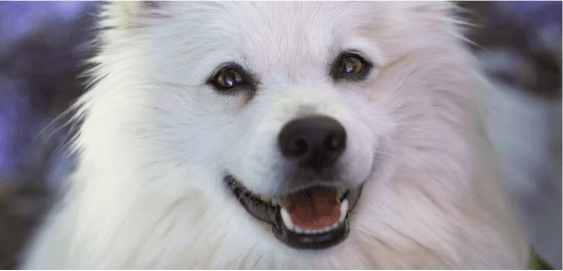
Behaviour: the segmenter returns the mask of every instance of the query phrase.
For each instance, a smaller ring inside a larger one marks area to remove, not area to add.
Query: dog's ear
[[[119,1],[107,3],[103,8],[102,17],[110,18],[114,27],[121,29],[127,29],[141,27],[150,23],[151,19],[162,16],[159,11],[169,2],[157,1]]]

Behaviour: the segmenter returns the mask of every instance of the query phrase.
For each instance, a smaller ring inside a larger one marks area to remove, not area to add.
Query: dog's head
[[[449,4],[381,3],[171,3],[153,5],[130,3],[108,7],[106,11],[112,19],[102,20],[101,55],[93,60],[99,64],[94,73],[103,80],[81,100],[87,117],[82,130],[92,130],[102,122],[102,114],[120,115],[112,127],[132,135],[123,145],[148,167],[141,169],[164,181],[181,182],[169,184],[179,196],[186,187],[196,188],[227,212],[245,212],[272,226],[274,235],[287,245],[298,248],[325,248],[343,241],[351,228],[348,216],[363,196],[361,187],[385,169],[385,163],[391,160],[393,148],[412,146],[408,141],[400,141],[413,136],[401,129],[408,117],[411,129],[422,126],[435,103],[428,89],[434,82],[426,77],[445,65],[458,56],[451,54],[456,43],[454,24],[446,19]],[[425,57],[434,58],[432,63],[424,63],[428,59],[411,54],[417,51],[426,51]],[[90,139],[104,145],[101,138],[88,133]]]

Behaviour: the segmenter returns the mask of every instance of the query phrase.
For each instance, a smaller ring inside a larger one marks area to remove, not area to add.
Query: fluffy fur
[[[379,268],[434,269],[524,269],[527,251],[515,225],[502,184],[497,177],[496,166],[479,117],[481,92],[487,88],[462,42],[462,34],[451,3],[442,2],[422,3],[416,2],[236,3],[164,2],[158,5],[130,2],[104,5],[100,17],[99,53],[91,62],[97,65],[91,71],[93,87],[75,105],[82,125],[73,146],[80,158],[64,199],[58,204],[30,244],[23,268],[56,269],[85,269],[302,268],[375,269]],[[304,114],[323,114],[335,118],[347,129],[348,146],[340,161],[345,178],[356,185],[368,178],[351,220],[351,234],[343,243],[325,250],[305,251],[289,248],[274,237],[270,226],[259,221],[246,212],[222,182],[225,172],[234,173],[249,190],[267,197],[276,193],[283,170],[275,142],[282,125]],[[230,61],[244,64],[261,80],[256,94],[249,99],[243,95],[220,95],[205,83],[219,64]],[[375,65],[364,82],[333,82],[327,74],[327,66],[344,48],[362,51]]]

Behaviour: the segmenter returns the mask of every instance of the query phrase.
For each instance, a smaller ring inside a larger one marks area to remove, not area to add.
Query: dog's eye
[[[364,70],[364,65],[365,67],[363,60],[356,56],[347,56],[343,58],[342,59],[340,63],[339,70],[340,73],[351,74],[361,74]]]
[[[344,80],[349,81],[360,81],[366,78],[371,66],[369,62],[355,53],[347,52],[342,52],[335,60],[332,65],[330,72],[331,77],[336,81]]]
[[[214,81],[219,87],[224,88],[230,88],[244,83],[245,81],[242,76],[240,71],[235,68],[225,68],[218,73],[214,79]]]

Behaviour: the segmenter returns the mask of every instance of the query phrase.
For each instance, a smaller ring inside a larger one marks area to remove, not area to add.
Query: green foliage
[[[553,268],[538,256],[532,248],[531,252],[530,267],[531,270],[552,270]]]

